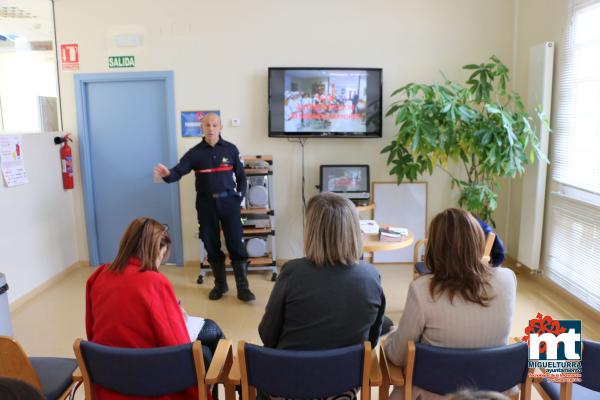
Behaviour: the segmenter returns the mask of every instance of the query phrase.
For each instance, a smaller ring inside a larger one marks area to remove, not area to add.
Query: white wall
[[[512,65],[512,46],[514,3],[506,0],[375,0],[368,2],[360,0],[298,1],[276,0],[173,1],[55,0],[58,43],[79,43],[81,73],[108,72],[107,56],[120,54],[108,44],[110,35],[117,33],[140,32],[144,35],[142,47],[120,53],[136,55],[136,71],[174,70],[175,78],[177,121],[181,110],[220,109],[225,121],[224,137],[234,142],[244,154],[270,154],[274,155],[275,171],[278,258],[288,259],[302,255],[301,219],[301,159],[299,146],[284,139],[268,139],[267,134],[267,67],[275,66],[383,67],[385,109],[391,102],[389,96],[393,90],[410,81],[432,82],[441,79],[438,71],[443,71],[451,78],[464,81],[465,75],[460,68],[464,64],[485,61],[492,53],[498,56],[508,65]],[[369,163],[373,181],[392,181],[380,151],[392,138],[395,129],[390,118],[384,120],[384,137],[380,139],[310,139],[306,145],[306,179],[307,197],[316,192],[319,164]],[[198,260],[194,203],[193,176],[187,176],[181,185],[182,219],[185,260]],[[429,179],[428,217],[456,203],[456,192],[449,195],[450,183],[446,175],[438,172]],[[64,128],[75,133],[77,124],[72,72],[64,72],[60,75]],[[87,259],[81,183],[77,182],[75,208],[81,258]],[[198,142],[193,139],[182,139],[177,125],[179,156]],[[232,128],[229,123],[231,117],[241,117],[242,128]]]
[[[555,0],[550,3],[543,0],[519,0],[518,5],[518,29],[516,55],[517,74],[516,79],[516,88],[527,105],[528,87],[528,69],[529,51],[531,47],[546,41],[555,41],[555,50],[554,87],[556,93],[558,73],[557,65],[560,61],[563,37],[566,26],[566,19],[568,14],[569,0]],[[514,179],[512,183],[510,193],[510,208],[508,214],[508,234],[506,238],[507,252],[515,258],[518,252],[522,186],[522,179]],[[555,119],[555,96],[553,95],[552,113]],[[550,133],[550,140],[552,143],[552,133]],[[552,158],[550,153],[550,162]]]
[[[63,190],[58,147],[52,141],[54,135],[49,133],[23,135],[22,149],[29,183],[22,186],[7,188],[3,180],[0,185],[0,272],[5,274],[10,288],[8,294],[11,303],[75,263],[80,259],[75,232],[74,196],[72,192]]]

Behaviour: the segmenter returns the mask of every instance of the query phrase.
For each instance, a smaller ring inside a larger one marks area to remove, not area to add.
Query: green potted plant
[[[466,65],[462,68],[472,72],[464,87],[445,78],[445,84],[426,84],[410,83],[393,92],[391,97],[402,96],[401,100],[393,102],[385,115],[394,117],[397,131],[393,141],[380,152],[388,154],[387,164],[392,166],[389,175],[395,175],[399,185],[405,178],[412,182],[423,173],[433,174],[434,167],[442,168],[451,178],[453,187],[460,189],[459,206],[466,208],[478,217],[495,225],[493,214],[497,206],[497,192],[500,178],[512,178],[523,173],[526,164],[539,159],[547,163],[545,155],[541,151],[535,129],[519,95],[506,90],[509,74],[508,68],[493,55],[487,63]],[[449,163],[458,163],[465,171],[459,175],[453,174]],[[539,108],[536,115],[544,125],[548,123]]]

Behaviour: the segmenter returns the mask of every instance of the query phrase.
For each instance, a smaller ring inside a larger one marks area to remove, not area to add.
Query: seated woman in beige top
[[[411,340],[441,347],[460,348],[477,348],[498,346],[507,344],[515,305],[516,279],[512,271],[503,267],[493,268],[481,262],[485,243],[483,231],[475,218],[468,211],[452,208],[439,213],[431,222],[425,260],[432,273],[414,280],[410,285],[404,310],[397,329],[388,336],[385,343],[385,352],[390,362],[403,367],[406,361],[407,343]],[[413,392],[413,396],[421,395],[424,400],[441,397],[418,389]],[[398,399],[402,397],[402,391],[395,388],[391,398]]]

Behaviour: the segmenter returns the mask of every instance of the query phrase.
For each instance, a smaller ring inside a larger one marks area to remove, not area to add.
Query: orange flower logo
[[[530,334],[535,333],[541,335],[545,333],[551,333],[555,335],[558,335],[566,332],[566,328],[561,326],[559,321],[553,319],[550,315],[545,316],[538,312],[535,319],[531,319],[528,326],[524,329],[525,335],[520,339],[525,342],[530,343]],[[546,342],[541,342],[539,352],[541,354],[546,352]]]

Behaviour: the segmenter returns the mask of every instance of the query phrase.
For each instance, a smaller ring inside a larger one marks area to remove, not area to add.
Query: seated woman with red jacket
[[[117,256],[112,263],[100,266],[88,279],[86,287],[86,326],[87,338],[92,342],[109,346],[127,348],[148,348],[170,346],[185,344],[191,342],[184,318],[183,312],[177,301],[172,285],[166,277],[158,271],[159,265],[168,258],[171,243],[166,227],[153,219],[142,217],[131,222],[121,240]],[[218,340],[224,336],[218,326],[212,320],[205,320],[205,324],[197,338],[203,342],[203,351],[207,367]],[[120,395],[97,385],[95,390],[98,399],[130,399],[134,397]],[[197,398],[196,388],[190,388],[185,392],[163,397],[163,399],[188,399]]]

